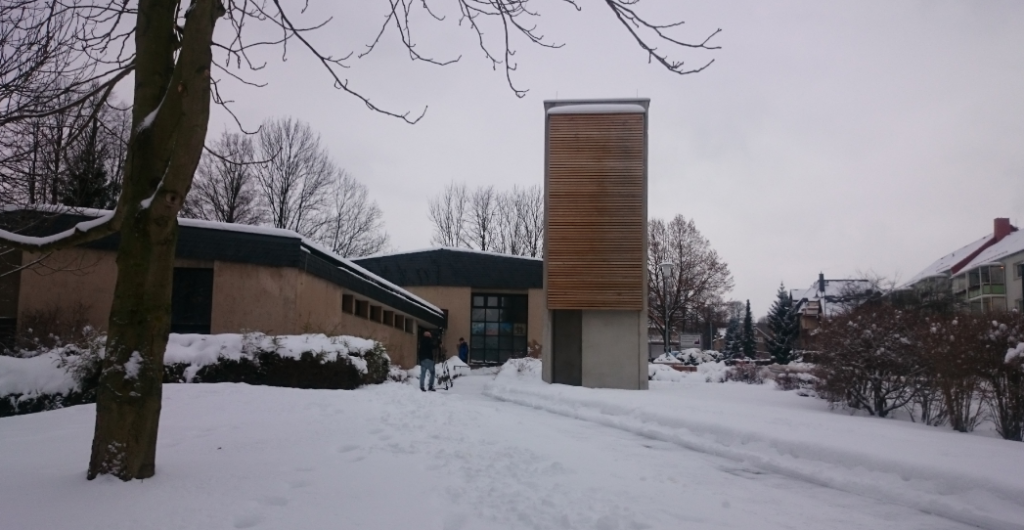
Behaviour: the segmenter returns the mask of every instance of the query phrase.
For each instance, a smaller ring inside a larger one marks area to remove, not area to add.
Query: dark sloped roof
[[[427,302],[360,267],[304,240],[296,233],[282,230],[250,228],[222,223],[181,220],[176,251],[176,258],[185,259],[249,263],[262,266],[299,268],[313,275],[437,326],[444,325],[444,314]],[[43,236],[56,234],[73,227],[78,223],[96,218],[97,211],[51,213],[32,210],[8,210],[0,213],[0,228],[31,236]],[[120,235],[116,233],[81,246],[87,248],[116,251],[120,241]]]
[[[439,248],[428,250],[371,257],[354,260],[357,264],[395,284],[405,287],[428,286],[445,286],[468,287],[479,289],[498,289],[523,290],[543,287],[543,261],[539,259],[450,248]]]

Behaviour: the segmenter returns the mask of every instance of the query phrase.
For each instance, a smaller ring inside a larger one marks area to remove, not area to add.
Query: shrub
[[[46,308],[25,311],[20,317],[19,326],[21,330],[16,339],[16,347],[22,350],[33,351],[43,351],[69,344],[77,344],[80,339],[90,333],[87,318],[89,306],[80,303],[67,306],[55,304]]]
[[[884,302],[865,303],[855,310],[826,322],[819,333],[821,348],[815,373],[819,380],[815,391],[832,404],[866,411],[870,415],[884,417],[910,403],[916,394],[916,378],[924,371],[920,360],[914,318]]]
[[[763,384],[766,380],[763,368],[753,363],[739,363],[734,366],[730,367],[725,373],[724,381],[731,381],[742,382],[749,384]]]

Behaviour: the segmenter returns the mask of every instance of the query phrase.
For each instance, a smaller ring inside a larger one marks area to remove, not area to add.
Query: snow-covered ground
[[[809,478],[764,468],[763,461],[719,454],[651,432],[642,437],[613,422],[567,418],[569,408],[585,411],[587,406],[573,403],[579,396],[618,400],[630,408],[638,398],[666,404],[663,410],[708,410],[702,415],[739,414],[733,422],[775,435],[789,421],[797,434],[819,421],[830,430],[842,422],[852,434],[877,421],[897,430],[892,439],[931,447],[935,442],[927,428],[840,415],[817,409],[814,401],[762,387],[693,383],[656,384],[650,393],[547,387],[550,402],[566,408],[555,414],[486,396],[524,400],[546,389],[523,376],[464,376],[450,392],[422,393],[413,385],[387,384],[350,391],[303,390],[230,384],[165,385],[156,478],[125,483],[109,478],[85,481],[95,407],[83,406],[0,420],[0,530],[232,529],[591,529],[963,529],[969,526],[901,504],[846,492]],[[741,411],[745,395],[765,403],[752,406],[770,407],[771,401],[802,400],[803,406],[779,406],[792,412],[761,420]],[[950,433],[950,439],[987,442],[994,451],[1004,443],[1021,456],[1024,445]],[[957,441],[941,442],[944,460],[956,460],[964,446]],[[1009,520],[981,522],[989,528],[1017,528],[1023,518]],[[693,433],[713,445],[721,433],[709,420],[709,431]],[[916,492],[915,477],[908,477],[907,491]],[[746,445],[764,444],[754,437]],[[819,447],[813,456],[827,456]],[[1010,472],[1020,464],[1007,462]]]

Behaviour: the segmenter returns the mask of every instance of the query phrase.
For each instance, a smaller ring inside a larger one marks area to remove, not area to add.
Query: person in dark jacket
[[[469,349],[468,344],[460,336],[458,344],[458,356],[463,363],[468,363],[468,359]]]
[[[419,341],[417,355],[420,371],[419,384],[421,391],[426,391],[424,384],[426,373],[429,369],[430,374],[429,391],[434,391],[435,375],[434,346],[434,342],[430,331],[424,331],[422,336]]]

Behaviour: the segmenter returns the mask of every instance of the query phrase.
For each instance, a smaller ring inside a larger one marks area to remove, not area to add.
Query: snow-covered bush
[[[709,362],[698,365],[697,370],[698,375],[704,378],[706,382],[713,383],[725,382],[729,368],[724,361],[719,361],[717,362]]]
[[[260,333],[249,333],[244,335],[232,334],[206,335],[172,334],[165,355],[165,379],[174,382],[188,382],[207,383],[228,382],[312,389],[353,389],[365,384],[379,384],[387,379],[390,362],[382,345],[370,340],[347,336],[330,337],[320,334],[270,336]]]
[[[661,364],[648,363],[649,373],[649,380],[654,381],[661,381],[678,382],[682,380],[686,377],[685,373],[676,370],[669,366]]]
[[[918,345],[916,317],[885,303],[864,304],[853,312],[833,318],[824,323],[818,336],[821,349],[815,374],[820,380],[816,389],[819,395],[835,406],[843,406],[864,411],[873,416],[885,417],[911,403],[917,391],[917,381],[914,376],[924,369]]]
[[[763,384],[766,378],[765,369],[752,363],[742,363],[729,367],[724,376],[724,381],[732,381],[750,384]]]
[[[669,353],[663,353],[652,361],[654,363],[667,363],[671,364],[681,362],[677,358],[673,356]]]
[[[715,363],[724,360],[724,355],[718,351],[712,350],[701,350],[696,348],[692,348],[681,351],[676,355],[676,359],[684,364],[691,366],[698,366],[705,363]]]
[[[363,385],[383,383],[388,377],[392,366],[383,345],[370,340],[350,336],[332,337],[320,335],[270,336],[259,333],[207,335],[171,334],[165,354],[164,383],[236,382],[258,385],[327,389],[353,389]],[[0,416],[37,412],[94,401],[105,350],[105,337],[94,332],[73,344],[27,352],[21,357],[0,357]]]
[[[772,365],[767,368],[766,376],[775,381],[776,388],[786,391],[796,390],[800,391],[801,395],[812,395],[817,379],[812,373],[814,366],[810,364],[798,362],[793,362],[786,365]]]

